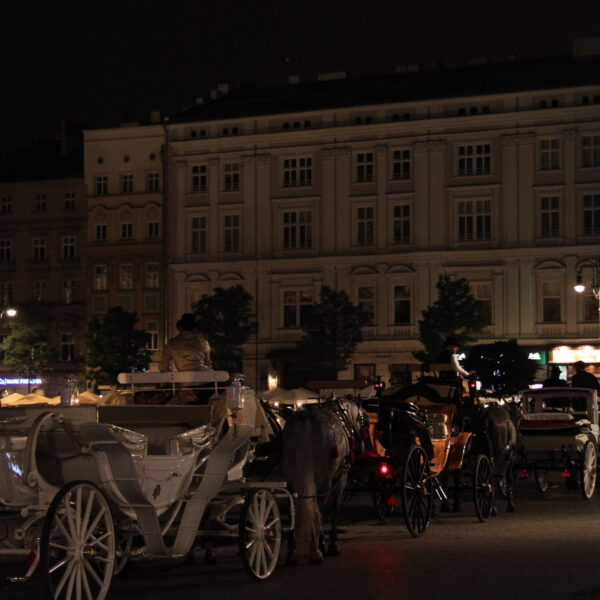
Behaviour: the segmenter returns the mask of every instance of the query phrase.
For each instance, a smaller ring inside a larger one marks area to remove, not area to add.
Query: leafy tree
[[[214,370],[222,369],[231,373],[236,372],[241,372],[243,355],[242,346],[257,330],[257,323],[251,309],[253,298],[240,284],[227,289],[215,288],[212,295],[204,295],[192,308],[199,330],[207,339],[211,347],[211,357]]]
[[[109,309],[106,315],[94,319],[88,326],[88,330],[85,339],[88,351],[87,366],[91,377],[99,384],[115,384],[119,373],[148,369],[151,358],[151,353],[146,347],[149,340],[149,334],[137,328],[136,325],[139,320],[135,312],[127,312],[118,306]]]
[[[537,368],[536,362],[528,358],[528,353],[517,344],[515,339],[477,345],[470,348],[465,361],[465,368],[476,370],[484,389],[488,390],[493,397],[502,398],[514,395],[533,381]]]
[[[313,377],[326,379],[335,378],[338,372],[344,370],[348,365],[358,343],[362,341],[362,330],[363,316],[359,307],[353,305],[345,291],[336,291],[327,286],[322,286],[320,293],[320,301],[309,306],[303,314],[301,326],[304,332],[304,336],[297,344],[298,348],[307,359],[312,368]]]
[[[439,298],[422,312],[423,319],[419,321],[420,340],[425,347],[424,351],[415,352],[413,356],[424,362],[435,362],[443,347],[443,342],[446,337],[451,336],[456,338],[460,346],[474,340],[473,334],[477,333],[490,324],[490,320],[482,315],[482,303],[474,297],[466,279],[462,278],[454,280],[446,275],[441,275],[436,284]]]
[[[0,345],[0,349],[5,352],[4,364],[6,368],[21,376],[31,378],[35,375],[40,377],[43,372],[48,370],[50,361],[53,357],[54,353],[50,343],[49,334],[52,319],[50,305],[40,301],[31,299],[17,305],[18,312],[16,316],[8,320],[10,332]]]

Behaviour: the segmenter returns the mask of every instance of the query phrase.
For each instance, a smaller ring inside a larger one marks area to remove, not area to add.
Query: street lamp
[[[594,297],[598,300],[600,297],[600,259],[591,259],[583,266],[592,268],[592,275],[591,290]],[[580,267],[577,271],[576,283],[573,289],[578,293],[583,293],[586,291],[587,287],[583,281],[583,274],[582,276],[583,267]]]
[[[17,315],[17,311],[16,309],[11,307],[7,307],[7,308],[0,310],[0,319],[5,316],[9,318],[13,318]]]

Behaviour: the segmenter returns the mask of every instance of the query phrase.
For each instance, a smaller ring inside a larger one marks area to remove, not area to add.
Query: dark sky
[[[55,136],[62,118],[91,126],[104,126],[135,119],[155,108],[170,112],[204,95],[222,79],[237,85],[283,83],[291,73],[313,81],[319,72],[346,70],[350,76],[393,72],[396,65],[444,63],[448,66],[466,63],[469,58],[486,57],[497,60],[512,54],[523,58],[569,54],[573,38],[600,36],[600,0],[559,1],[435,0],[303,0],[298,2],[266,0],[127,1],[92,0],[0,0],[0,106],[2,113],[0,149],[8,149],[36,137]]]

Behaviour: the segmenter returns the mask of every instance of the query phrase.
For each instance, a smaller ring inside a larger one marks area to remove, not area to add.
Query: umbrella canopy
[[[103,399],[98,395],[88,391],[83,392],[78,394],[77,400],[79,404],[99,404],[103,403]]]
[[[288,402],[296,402],[306,403],[317,402],[319,398],[319,393],[303,388],[296,388],[291,390],[287,391],[286,398]]]
[[[12,393],[7,396],[0,398],[1,405],[3,406],[7,406],[16,405],[16,404],[20,399],[24,397],[23,394],[17,393]]]
[[[47,398],[38,394],[32,394],[25,395],[19,395],[22,396],[9,404],[5,404],[6,398],[2,400],[3,405],[10,406],[23,406],[39,404],[43,404],[56,405],[60,404],[60,397],[54,398]]]

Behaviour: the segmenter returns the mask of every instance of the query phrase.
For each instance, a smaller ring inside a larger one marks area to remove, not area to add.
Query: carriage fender
[[[448,465],[449,470],[457,470],[461,468],[470,438],[471,438],[471,432],[461,432],[452,437],[452,443],[451,452]]]

